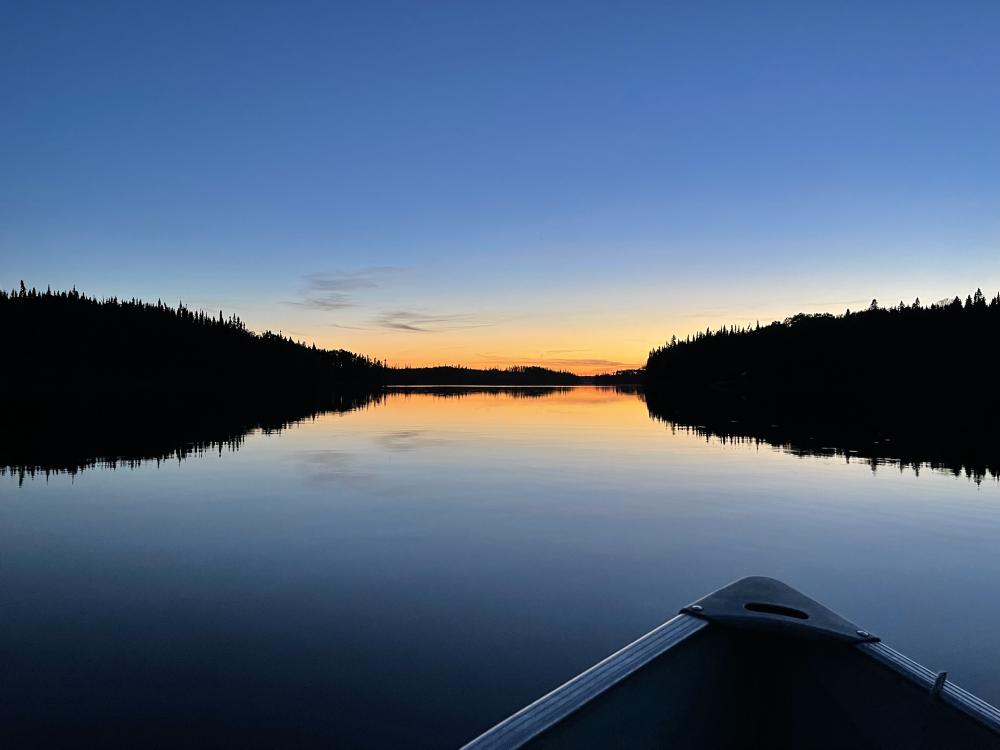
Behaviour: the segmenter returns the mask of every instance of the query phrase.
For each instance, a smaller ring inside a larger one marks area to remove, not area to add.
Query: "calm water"
[[[579,388],[532,397],[480,392],[446,399],[423,392],[398,393],[357,412],[323,415],[276,434],[252,434],[239,449],[117,470],[96,468],[71,476],[0,478],[0,739],[66,731],[115,744],[224,745],[455,746],[666,619],[685,603],[742,575],[776,576],[887,639],[890,644],[995,703],[1000,703],[1000,485],[938,473],[795,455],[765,446],[721,443],[651,420],[640,398],[610,390]]]

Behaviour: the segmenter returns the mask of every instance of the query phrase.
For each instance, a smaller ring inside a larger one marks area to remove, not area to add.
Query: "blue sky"
[[[238,312],[254,327],[280,329],[326,346],[344,346],[400,362],[508,363],[538,360],[583,371],[639,363],[652,345],[710,324],[774,318],[802,310],[839,310],[871,300],[924,300],[1000,286],[1000,3],[980,2],[416,3],[6,3],[0,11],[0,283],[79,288],[98,295],[143,296]]]

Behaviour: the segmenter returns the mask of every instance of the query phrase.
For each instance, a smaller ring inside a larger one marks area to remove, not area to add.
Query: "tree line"
[[[0,325],[10,357],[1,375],[9,398],[30,397],[36,406],[41,401],[142,401],[147,399],[218,403],[236,398],[297,399],[335,389],[369,387],[383,382],[383,363],[345,350],[322,350],[269,330],[259,334],[250,331],[238,316],[192,311],[181,303],[174,307],[159,301],[153,304],[136,299],[94,298],[78,292],[29,289],[24,284],[9,293],[0,289]]]
[[[992,357],[1000,334],[1000,294],[988,300],[979,289],[974,294],[926,306],[918,300],[884,308],[874,299],[866,309],[842,314],[801,314],[767,325],[727,326],[672,341],[650,352],[644,377],[645,386],[662,409],[693,411],[707,410],[717,416],[765,418],[773,422],[798,422],[823,418],[874,424],[890,419],[916,425],[959,423],[986,428],[989,415],[1000,414],[1000,399]]]
[[[563,385],[572,385],[584,382],[581,377],[569,372],[554,370],[537,366],[515,366],[507,368],[478,369],[460,366],[435,366],[433,367],[412,367],[390,368],[386,374],[387,382],[392,385]]]

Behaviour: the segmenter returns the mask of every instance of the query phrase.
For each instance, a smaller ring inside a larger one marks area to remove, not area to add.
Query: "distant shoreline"
[[[433,388],[466,388],[470,389],[485,388],[564,388],[597,387],[608,388],[620,386],[640,388],[644,385],[640,382],[603,383],[594,381],[593,376],[581,376],[581,382],[558,384],[534,383],[515,383],[501,382],[484,384],[470,383],[428,383],[414,384],[386,383],[384,388],[401,388],[410,389]]]

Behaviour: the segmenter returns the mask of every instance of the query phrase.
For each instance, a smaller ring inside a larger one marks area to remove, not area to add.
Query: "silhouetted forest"
[[[253,429],[275,430],[320,411],[354,409],[377,396],[384,371],[382,364],[347,351],[324,351],[270,332],[254,334],[236,316],[215,318],[186,308],[135,300],[95,299],[76,292],[42,292],[22,286],[10,294],[0,290],[0,327],[9,355],[0,373],[4,407],[0,413],[0,471],[22,475],[50,471],[76,471],[96,464],[127,465],[235,446]]]
[[[825,423],[847,425],[866,434],[916,432],[925,435],[943,427],[968,429],[995,441],[993,418],[1000,414],[1000,391],[992,358],[1000,332],[1000,295],[988,301],[980,290],[966,298],[924,306],[919,302],[883,308],[874,300],[866,310],[837,314],[799,315],[764,326],[727,327],[672,342],[649,353],[645,378],[646,388],[661,413],[694,415],[696,421],[730,419],[780,425]]]
[[[609,373],[603,373],[595,375],[591,378],[594,384],[601,385],[638,385],[643,383],[645,378],[645,371],[642,367],[637,369],[631,369],[619,370]]]
[[[381,384],[384,375],[381,363],[344,350],[324,351],[269,331],[259,334],[250,331],[238,317],[212,316],[186,308],[136,300],[94,299],[76,291],[60,292],[29,290],[23,284],[13,293],[0,292],[0,326],[10,357],[0,377],[15,409],[21,406],[34,413],[40,406],[81,402],[136,403],[152,400],[216,404],[249,399],[295,401],[326,395],[332,390],[368,388]]]
[[[52,292],[26,288],[22,282],[20,289],[8,293],[0,289],[0,327],[14,359],[0,376],[9,393],[21,394],[21,404],[39,405],[86,400],[133,402],[145,400],[205,401],[289,398],[324,395],[332,389],[372,389],[387,383],[406,385],[566,385],[585,381],[572,373],[537,367],[476,369],[458,366],[388,368],[376,360],[344,350],[322,350],[269,331],[259,334],[250,331],[238,317],[193,312],[181,303],[176,307],[137,300],[95,299],[76,291]]]
[[[386,375],[387,383],[391,385],[571,385],[580,384],[588,380],[569,372],[558,371],[536,366],[522,366],[507,368],[476,369],[458,366],[438,366],[434,367],[419,367],[389,368]]]

